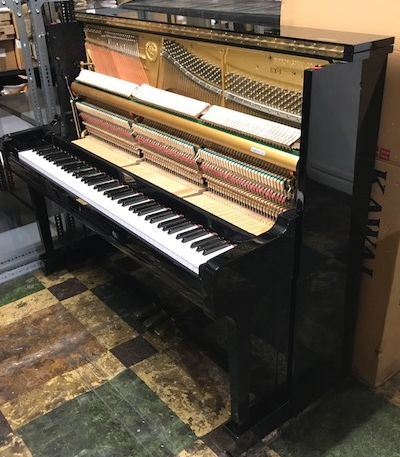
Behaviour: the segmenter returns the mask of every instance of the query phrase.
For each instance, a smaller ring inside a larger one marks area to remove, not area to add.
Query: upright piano
[[[137,1],[122,6],[76,12],[77,23],[60,25],[81,28],[85,61],[71,65],[65,52],[56,65],[75,70],[63,75],[69,80],[74,134],[63,135],[56,118],[53,124],[3,137],[2,146],[10,170],[28,183],[46,251],[41,260],[47,272],[61,263],[51,237],[45,198],[50,199],[92,231],[117,246],[201,308],[205,315],[224,329],[220,344],[227,356],[230,386],[231,417],[225,428],[237,438],[250,429],[261,436],[278,426],[346,377],[348,373],[357,296],[387,57],[392,50],[393,38],[280,26],[271,11],[273,2],[214,2],[206,9],[194,2]],[[76,49],[79,43],[64,43]]]

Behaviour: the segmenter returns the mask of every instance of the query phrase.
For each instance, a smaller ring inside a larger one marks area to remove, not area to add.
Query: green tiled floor
[[[326,397],[303,414],[281,433],[280,437],[271,443],[271,447],[282,457],[298,457],[302,456],[313,457],[400,457],[400,410],[389,402],[382,396],[372,391],[354,380],[349,380],[344,386]]]
[[[98,388],[83,395],[36,419],[19,429],[20,434],[33,455],[48,457],[69,457],[79,455],[157,457],[164,457],[174,456],[197,439],[187,426],[130,370],[126,370],[107,383]],[[44,441],[43,434],[50,437]]]
[[[375,391],[352,379],[265,439],[252,442],[252,446],[244,453],[222,429],[222,424],[230,417],[227,374],[211,360],[168,319],[154,329],[147,330],[138,316],[151,301],[139,285],[148,283],[146,273],[124,256],[111,251],[110,256],[86,261],[53,275],[46,277],[39,271],[0,286],[0,450],[0,456],[43,457],[169,457],[224,457],[244,455],[250,457],[400,457],[400,374]],[[162,299],[168,290],[154,287],[151,294]]]
[[[44,286],[38,281],[36,277],[29,275],[31,276],[25,276],[18,278],[12,280],[3,286],[0,286],[0,306],[2,306],[30,294],[32,294],[40,290],[44,289]]]

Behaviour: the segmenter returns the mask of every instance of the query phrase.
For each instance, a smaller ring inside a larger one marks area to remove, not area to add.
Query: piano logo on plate
[[[157,60],[158,56],[159,53],[157,44],[156,43],[152,41],[148,41],[145,46],[145,50],[147,59],[152,62],[154,62]]]

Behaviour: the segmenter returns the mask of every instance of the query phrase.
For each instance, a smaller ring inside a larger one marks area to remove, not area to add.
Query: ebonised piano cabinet
[[[261,437],[300,411],[348,375],[365,227],[379,122],[387,56],[393,43],[391,38],[290,28],[280,31],[257,24],[249,35],[256,36],[263,30],[260,40],[282,37],[288,55],[318,52],[298,45],[324,42],[337,45],[343,52],[340,57],[330,58],[330,65],[307,69],[304,75],[302,121],[302,141],[297,174],[297,207],[280,216],[272,229],[261,237],[247,238],[227,224],[177,199],[84,150],[74,145],[74,153],[125,182],[135,181],[137,187],[188,216],[238,242],[241,248],[228,259],[215,258],[200,269],[200,277],[196,277],[114,223],[75,199],[61,188],[28,168],[18,160],[18,152],[48,142],[70,149],[69,140],[53,134],[52,129],[34,129],[2,138],[2,148],[10,169],[28,183],[46,252],[43,258],[44,265],[49,271],[60,264],[50,236],[45,198],[51,199],[96,233],[150,269],[154,274],[171,283],[185,296],[199,305],[205,314],[228,331],[222,347],[228,355],[232,406],[231,420],[225,427],[235,438],[250,430]],[[126,10],[96,11],[105,22],[120,14],[124,17]],[[242,17],[230,28],[229,36],[239,36],[247,19]],[[152,18],[141,11],[141,17]],[[196,12],[189,11],[197,20]],[[130,12],[136,10],[133,2]]]

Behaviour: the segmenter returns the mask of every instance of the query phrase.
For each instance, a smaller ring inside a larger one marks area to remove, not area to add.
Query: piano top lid
[[[237,23],[256,23],[261,21],[265,25],[275,26],[273,27],[279,31],[281,4],[280,0],[218,0],[134,0],[122,6],[125,8],[139,11],[162,12],[191,18],[212,19],[219,21],[227,21]]]
[[[86,4],[85,11],[80,12],[76,7],[77,19],[86,22],[91,13],[104,17],[103,23],[109,23],[106,18],[111,19],[113,24],[119,23],[125,27],[129,27],[129,21],[143,21],[150,24],[170,27],[158,30],[171,31],[173,35],[193,36],[193,32],[198,32],[195,36],[199,39],[210,39],[210,34],[215,31],[214,41],[218,41],[218,32],[223,41],[252,47],[293,53],[301,55],[350,61],[367,59],[374,52],[392,52],[393,37],[362,33],[358,33],[289,26],[279,27],[281,2],[276,0],[206,0],[134,0],[116,7],[112,0],[89,0]]]

